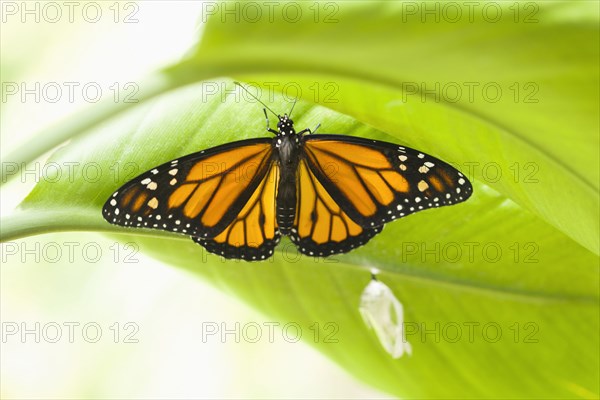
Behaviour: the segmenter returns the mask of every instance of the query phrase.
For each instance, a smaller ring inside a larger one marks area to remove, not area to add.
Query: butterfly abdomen
[[[278,204],[277,209],[277,221],[280,233],[284,235],[289,235],[294,223],[295,219],[295,207],[287,207]]]
[[[276,201],[276,212],[277,224],[282,235],[289,235],[295,221],[297,197],[296,176],[295,165],[293,169],[283,166],[280,166],[281,175],[279,183]]]
[[[276,206],[277,223],[281,234],[285,235],[289,235],[295,222],[296,207],[297,201],[297,179],[296,179],[298,160],[299,144],[295,135],[281,137],[276,139],[276,146],[278,159],[280,170],[280,179],[277,193]]]

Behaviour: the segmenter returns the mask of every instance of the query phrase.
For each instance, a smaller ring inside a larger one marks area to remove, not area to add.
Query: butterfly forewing
[[[214,237],[226,228],[239,214],[267,174],[272,154],[271,140],[261,138],[241,141],[220,146],[165,163],[137,177],[120,188],[108,199],[103,208],[103,215],[106,220],[114,224],[129,227],[141,227],[157,229],[203,237]]]
[[[340,207],[345,212],[359,225],[365,228],[380,226],[387,222],[425,209],[449,205],[464,201],[472,194],[472,186],[464,175],[445,162],[410,148],[379,141],[340,135],[314,135],[306,138],[304,145],[305,157],[310,170]]]

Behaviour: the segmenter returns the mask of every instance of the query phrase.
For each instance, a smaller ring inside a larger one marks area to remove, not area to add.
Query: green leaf
[[[173,235],[153,231],[137,239],[144,250],[165,261],[199,274],[242,297],[259,309],[283,321],[301,324],[308,342],[315,342],[316,331],[320,333],[314,344],[354,374],[382,389],[399,395],[444,397],[450,394],[460,396],[573,395],[573,390],[596,391],[593,380],[594,353],[590,351],[597,328],[598,271],[595,265],[597,257],[548,224],[483,183],[476,181],[474,197],[464,204],[421,213],[391,224],[366,246],[347,255],[315,260],[298,256],[290,242],[283,243],[272,261],[255,264],[228,261],[209,255],[187,238],[173,239]],[[79,224],[120,232],[144,232],[115,228],[102,221],[100,207],[118,186],[142,171],[183,154],[238,139],[264,135],[263,116],[255,104],[236,101],[236,97],[206,96],[206,83],[172,93],[60,149],[49,161],[61,165],[78,160],[74,183],[66,175],[54,182],[40,182],[22,205],[22,215],[32,215],[42,209],[50,227],[74,229],[68,213],[76,211]],[[415,330],[408,338],[415,352],[411,358],[393,361],[367,329],[358,315],[358,299],[369,279],[368,266],[385,270],[380,279],[392,288],[404,304],[407,323]],[[297,126],[312,126],[321,120],[328,131],[392,140],[397,139],[328,109],[301,101],[295,108]],[[536,358],[549,368],[533,373],[520,385],[506,383],[522,375],[525,361]],[[450,137],[445,142],[454,162],[462,162],[459,141]],[[439,380],[442,359],[446,365],[443,385],[428,385],[423,382]],[[491,359],[502,360],[503,375],[499,376]],[[272,105],[277,111],[288,106],[280,97]],[[451,344],[456,326],[461,327],[460,340]],[[502,336],[497,343],[490,343],[499,327]],[[423,330],[438,331],[439,340],[431,333],[422,338]],[[325,340],[335,329],[336,344]],[[21,218],[20,229],[26,229],[27,219]]]
[[[464,204],[423,212],[390,224],[369,244],[349,254],[327,259],[299,258],[289,242],[283,242],[273,260],[254,264],[220,260],[187,239],[163,233],[115,228],[102,221],[100,206],[118,186],[153,166],[188,153],[227,142],[265,135],[260,106],[233,94],[230,80],[214,80],[181,89],[147,102],[58,150],[49,162],[78,162],[75,175],[40,182],[11,218],[2,222],[3,239],[60,229],[99,229],[138,234],[137,241],[147,253],[202,277],[243,298],[258,309],[285,322],[299,323],[308,341],[365,382],[401,397],[595,398],[599,395],[598,238],[598,10],[586,3],[502,3],[502,17],[492,24],[479,13],[455,23],[421,22],[420,16],[410,18],[405,3],[347,3],[336,3],[335,23],[315,22],[311,3],[302,4],[302,19],[293,24],[278,15],[273,21],[229,23],[218,14],[208,22],[203,39],[183,62],[165,71],[172,88],[226,74],[267,88],[274,82],[301,90],[301,98],[294,112],[297,127],[312,127],[321,122],[321,131],[377,138],[415,147],[457,165],[474,181],[474,196]],[[369,279],[368,267],[382,269],[380,277],[403,302],[413,356],[393,361],[357,314],[360,294]],[[466,82],[497,83],[504,93],[496,103],[480,94],[472,102],[467,95],[454,102],[442,88],[453,81],[463,88]],[[538,103],[525,103],[521,93],[515,103],[513,84],[522,91],[530,81],[539,89]],[[515,22],[514,4],[524,13],[534,4],[536,23]],[[286,112],[290,105],[278,94],[268,105],[277,111]],[[438,82],[441,94],[412,93],[415,85],[428,91]]]

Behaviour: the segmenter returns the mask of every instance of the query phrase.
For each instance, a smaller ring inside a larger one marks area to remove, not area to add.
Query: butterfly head
[[[279,121],[277,125],[278,130],[279,134],[283,136],[296,134],[293,123],[293,120],[288,117],[288,114],[284,114],[283,116],[278,115]]]

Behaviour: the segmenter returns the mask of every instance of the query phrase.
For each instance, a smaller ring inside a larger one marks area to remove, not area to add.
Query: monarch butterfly
[[[188,235],[209,251],[224,257],[254,261],[270,258],[281,236],[289,236],[303,255],[324,256],[347,252],[366,243],[383,229],[385,223],[425,209],[455,204],[467,200],[472,192],[472,186],[465,176],[447,163],[419,151],[387,142],[334,134],[316,134],[308,128],[296,133],[291,114],[277,115],[265,105],[266,129],[276,137],[241,140],[200,151],[155,167],[125,184],[110,196],[103,207],[103,217],[110,223],[127,227],[151,228]],[[266,109],[278,116],[277,130],[270,127]]]

